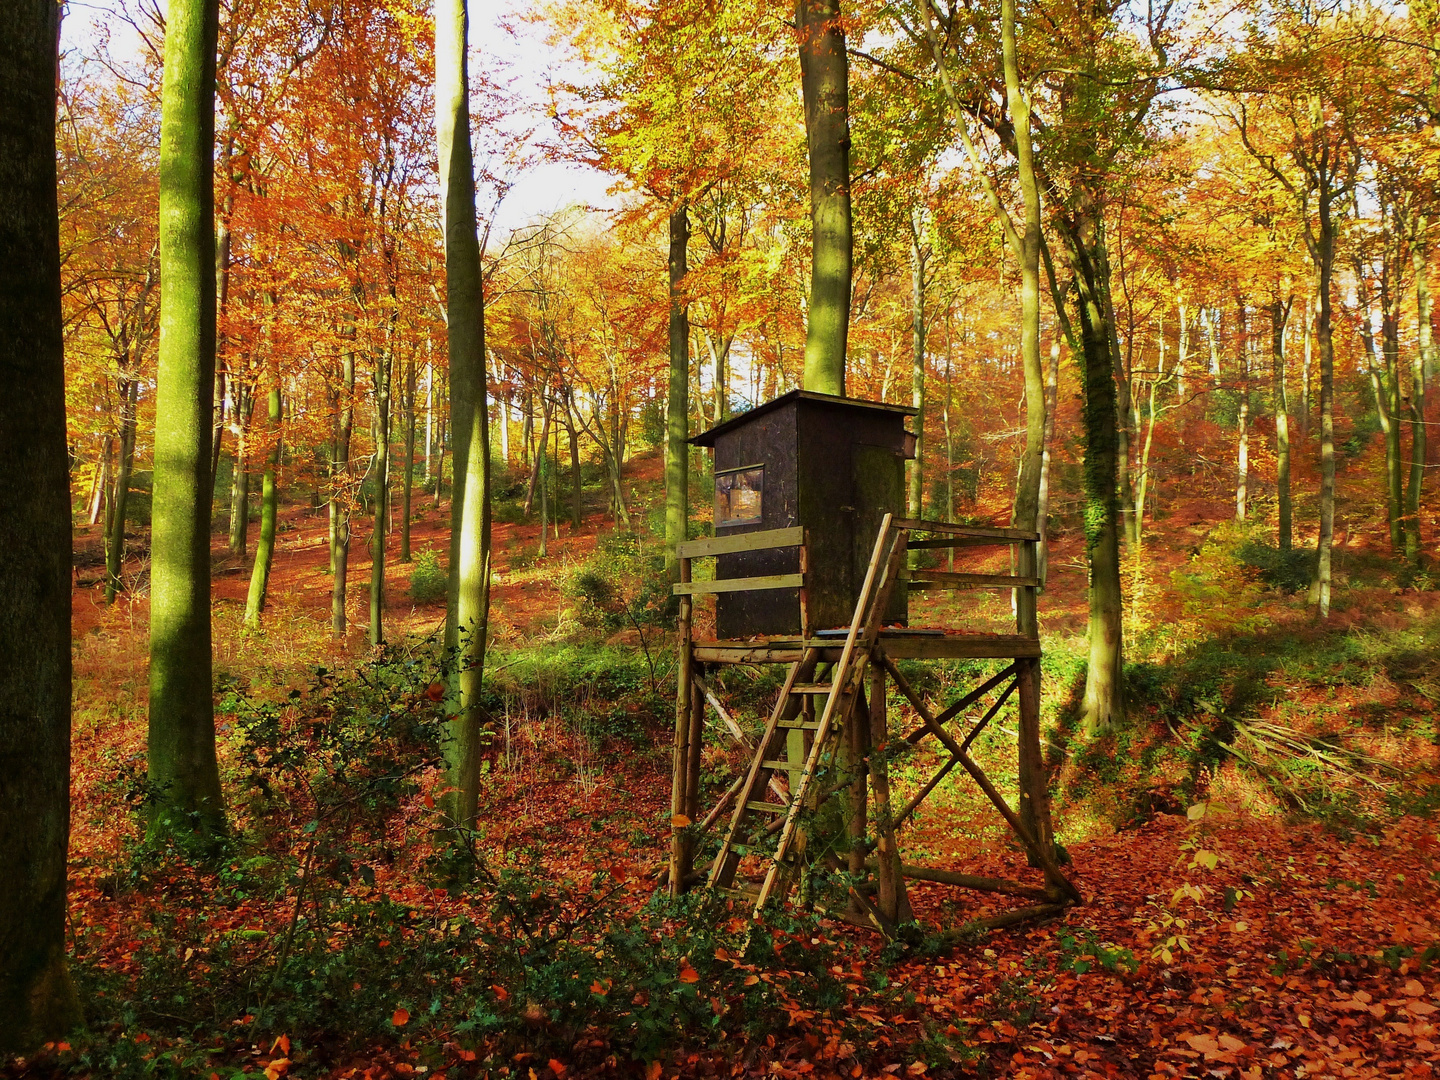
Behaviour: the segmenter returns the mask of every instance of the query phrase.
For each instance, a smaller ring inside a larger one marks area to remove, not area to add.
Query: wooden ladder
[[[795,867],[801,815],[806,809],[821,762],[838,748],[838,733],[850,720],[883,623],[883,616],[905,560],[905,530],[892,527],[892,515],[885,514],[839,659],[823,682],[812,681],[819,664],[820,649],[805,648],[800,659],[789,665],[785,682],[760,739],[736,802],[729,829],[710,869],[709,887],[752,900],[756,917],[772,898],[788,895]],[[735,888],[735,878],[744,854],[778,830],[780,836],[759,886]],[[811,745],[796,779],[795,762],[779,758],[792,731],[811,732]],[[792,772],[788,801],[772,802],[761,799],[775,771]],[[822,696],[823,708],[815,708]]]

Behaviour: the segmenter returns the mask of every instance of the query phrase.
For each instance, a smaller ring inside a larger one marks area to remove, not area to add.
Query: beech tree
[[[68,1032],[82,1017],[65,963],[71,701],[71,534],[66,423],[55,125],[59,6],[49,0],[24,0],[12,5],[0,49],[0,231],[0,349],[0,459],[8,478],[0,490],[0,783],[0,1029],[0,1055],[27,1052]]]
[[[150,640],[149,778],[157,797],[151,828],[154,832],[223,830],[224,814],[216,754],[211,673],[210,558],[212,400],[216,336],[216,299],[213,158],[218,0],[173,0],[168,8],[164,49],[159,188],[161,288],[152,523],[152,574]]]

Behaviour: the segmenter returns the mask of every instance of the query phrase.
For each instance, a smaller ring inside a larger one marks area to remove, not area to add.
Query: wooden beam
[[[1044,888],[1007,880],[967,874],[938,868],[922,867],[910,864],[901,864],[901,874],[908,879],[945,884],[982,891],[1011,895],[1040,900],[1047,899]],[[866,865],[872,869],[879,863],[874,859],[869,859]]]
[[[985,537],[959,537],[954,536],[928,539],[910,539],[907,543],[908,549],[959,548],[1008,546],[1017,542],[1011,538]]]
[[[804,544],[804,528],[798,526],[733,535],[708,537],[680,543],[676,548],[680,558],[696,558],[773,548],[794,547]]]
[[[965,537],[988,538],[1018,541],[1037,541],[1040,535],[1034,531],[1002,527],[963,525],[955,523],[902,518],[893,521],[892,526],[899,529],[922,531]]]
[[[676,596],[797,588],[804,585],[804,575],[797,573],[774,575],[685,582],[678,583],[673,586],[673,591]]]
[[[1038,578],[1004,574],[960,572],[949,572],[934,570],[918,569],[908,571],[903,575],[911,590],[928,589],[959,589],[993,587],[1015,588],[1020,587],[1036,587],[1040,584]]]

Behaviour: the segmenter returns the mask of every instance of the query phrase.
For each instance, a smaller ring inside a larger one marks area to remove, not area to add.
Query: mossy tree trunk
[[[1074,210],[1061,215],[1057,223],[1075,275],[1077,320],[1079,328],[1085,450],[1083,469],[1085,536],[1090,569],[1089,608],[1089,653],[1082,713],[1085,729],[1095,735],[1124,723],[1122,623],[1122,600],[1119,557],[1121,523],[1117,479],[1119,417],[1115,373],[1102,272],[1107,262],[1097,256],[1106,243],[1099,208],[1085,200]]]
[[[1428,283],[1429,255],[1427,218],[1417,214],[1412,222],[1411,255],[1414,276],[1418,322],[1418,342],[1411,363],[1410,425],[1412,434],[1411,461],[1405,500],[1405,555],[1411,565],[1418,567],[1421,561],[1420,524],[1420,500],[1427,458],[1427,435],[1425,415],[1426,391],[1426,373],[1432,362],[1434,350],[1431,323],[1431,298]]]
[[[404,468],[402,480],[402,516],[400,546],[400,562],[411,562],[411,522],[416,440],[416,405],[417,379],[415,359],[412,353],[406,361],[402,404],[404,431]]]
[[[1250,403],[1249,336],[1247,306],[1243,298],[1237,298],[1237,350],[1238,398],[1237,421],[1237,467],[1235,497],[1235,517],[1237,522],[1246,522],[1248,510]]]
[[[839,0],[797,0],[796,13],[803,103],[808,146],[812,236],[812,264],[804,365],[804,389],[836,395],[845,395],[845,374],[852,277],[853,247],[849,164],[850,134],[849,130],[848,61]]]
[[[149,780],[158,797],[151,821],[152,833],[188,831],[220,832],[225,826],[216,754],[211,673],[210,580],[211,477],[209,472],[216,321],[215,243],[213,194],[214,98],[218,0],[170,0],[165,37],[159,170],[161,305],[154,450],[150,643]]]
[[[911,276],[912,406],[918,411],[912,422],[916,439],[914,460],[910,463],[907,498],[907,514],[913,518],[923,518],[925,427],[925,402],[926,311],[925,302],[927,252],[922,244],[923,216],[919,207],[914,207],[910,217],[911,232],[910,261]]]
[[[231,554],[243,558],[247,551],[249,518],[248,509],[249,486],[248,465],[248,436],[253,404],[253,392],[243,384],[231,380],[232,408],[236,435],[233,462],[228,539],[228,547]]]
[[[488,630],[491,540],[490,458],[485,359],[483,281],[477,231],[470,130],[467,43],[468,14],[466,0],[437,0],[435,11],[437,140],[445,239],[450,370],[450,410],[454,451],[451,523],[450,602],[447,630],[448,643],[456,650],[460,706],[451,722],[446,750],[451,792],[447,808],[452,819],[464,828],[473,824],[477,810],[481,760],[485,745],[481,699]]]
[[[81,1022],[81,1011],[65,963],[71,700],[71,530],[66,425],[55,136],[59,6],[51,0],[22,0],[10,6],[0,47],[0,99],[6,103],[0,138],[0,289],[0,459],[8,476],[0,491],[0,678],[0,914],[0,1057],[27,1052],[66,1033]]]
[[[686,540],[688,525],[689,449],[689,334],[688,311],[683,292],[683,280],[686,275],[690,229],[687,209],[683,202],[671,212],[669,219],[669,361],[666,426],[665,479],[665,537],[668,580],[679,581],[678,545]]]

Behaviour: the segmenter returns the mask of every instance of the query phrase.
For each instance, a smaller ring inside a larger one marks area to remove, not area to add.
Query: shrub
[[[1240,545],[1237,554],[1242,565],[1256,572],[1260,580],[1268,586],[1290,594],[1306,589],[1310,583],[1316,553],[1307,549],[1283,550],[1251,537]]]
[[[411,574],[409,592],[412,599],[417,603],[429,603],[445,598],[448,588],[448,574],[446,568],[442,566],[436,553],[432,549],[422,552],[416,557]]]

